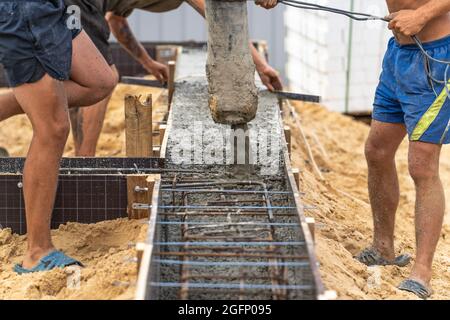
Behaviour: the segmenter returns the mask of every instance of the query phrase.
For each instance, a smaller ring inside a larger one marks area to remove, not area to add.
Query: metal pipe
[[[164,209],[181,209],[202,210],[207,210],[228,209],[241,209],[246,210],[244,209],[261,210],[266,210],[270,209],[275,210],[296,210],[297,208],[298,207],[288,206],[274,206],[270,207],[264,206],[266,207],[254,206],[212,206],[202,205],[198,206],[194,205],[180,206],[182,205],[176,206],[170,206],[165,205],[167,206],[159,206],[159,208]]]
[[[238,289],[242,288],[246,289],[261,290],[283,289],[292,290],[310,290],[314,289],[311,285],[281,285],[274,287],[273,285],[255,284],[249,284],[241,285],[243,284],[219,283],[214,284],[206,283],[190,283],[189,286],[191,288],[206,288],[229,289]],[[151,282],[149,286],[164,287],[181,287],[185,285],[182,283],[170,282]]]
[[[230,190],[208,189],[184,189],[186,188],[178,189],[164,189],[164,188],[160,190],[163,192],[179,192],[200,193],[208,193],[229,194],[251,194],[255,195],[260,194],[265,194],[266,192],[264,191],[242,190]],[[289,195],[293,194],[292,192],[284,191],[267,191],[267,195],[268,194],[275,195]]]
[[[160,221],[156,224],[165,225],[198,225],[212,227],[217,227],[240,226],[269,226],[292,227],[297,227],[301,226],[297,223],[270,223],[250,222],[246,222],[230,223],[225,221],[223,222],[216,222],[216,224],[212,224],[209,222],[175,222],[167,221],[169,222],[161,221]]]
[[[270,259],[274,258],[279,259],[285,259],[302,260],[309,259],[309,256],[291,255],[269,254],[263,254],[241,253],[227,253],[229,252],[221,253],[215,253],[217,252],[209,253],[187,252],[155,252],[155,255],[160,256],[183,256],[194,257],[217,258],[253,258]]]
[[[219,262],[213,261],[209,262],[199,261],[187,261],[173,260],[155,259],[154,262],[162,264],[175,265],[201,266],[223,266],[238,267],[242,266],[253,267],[264,267],[277,266],[300,267],[309,267],[309,262],[249,262],[241,261]]]
[[[137,168],[139,169],[133,168],[60,168],[60,171],[77,172],[118,172],[120,173],[121,171],[128,172],[130,171],[135,172],[143,172],[168,173],[172,172],[183,173],[200,173],[203,171],[197,170],[180,169],[158,168]]]
[[[245,211],[234,211],[230,212],[226,211],[221,211],[223,212],[208,212],[209,217],[210,216],[227,216],[231,215],[244,216],[266,216],[267,214],[260,211],[259,212]],[[182,216],[186,215],[187,216],[203,216],[206,214],[203,212],[167,212],[163,213],[159,213],[158,215],[163,216]],[[293,213],[274,213],[274,217],[298,217],[298,215]]]
[[[279,247],[286,246],[304,246],[306,243],[303,241],[281,242],[277,242],[257,241],[253,242],[249,241],[245,242],[228,242],[224,241],[210,242],[192,242],[189,241],[185,242],[155,242],[154,244],[157,246],[186,246],[184,245],[193,246],[207,246],[205,247],[212,246],[281,246]]]

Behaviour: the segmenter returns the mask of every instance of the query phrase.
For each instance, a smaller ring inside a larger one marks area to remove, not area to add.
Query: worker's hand
[[[388,27],[395,32],[409,37],[410,36],[416,35],[422,31],[425,26],[427,22],[424,16],[417,10],[403,10],[390,14],[387,18],[391,20]]]
[[[271,9],[277,6],[278,2],[278,0],[256,0],[255,3],[260,6],[266,9]]]
[[[281,79],[279,73],[274,69],[270,66],[266,64],[266,65],[257,68],[258,73],[263,83],[270,91],[281,90],[282,90],[283,87]]]
[[[144,68],[155,77],[155,78],[163,83],[168,81],[169,75],[169,70],[168,66],[165,65],[156,61],[153,60],[144,65]]]

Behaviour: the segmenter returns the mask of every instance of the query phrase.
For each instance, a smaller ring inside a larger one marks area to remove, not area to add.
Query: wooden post
[[[125,96],[125,113],[126,135],[126,153],[127,157],[151,157],[152,155],[152,96],[148,95],[144,103],[141,104],[140,97],[129,95]]]
[[[314,242],[315,242],[315,219],[311,217],[306,217],[306,222],[310,231],[312,237]]]
[[[168,62],[169,70],[168,89],[168,110],[170,110],[170,107],[172,102],[175,89],[175,80],[176,66],[176,62],[174,61],[170,61]]]
[[[150,200],[149,204],[152,204],[153,193],[156,181],[161,179],[159,178],[161,178],[159,174],[155,174],[151,175],[148,175],[146,182],[147,182],[148,195],[148,199]]]
[[[127,184],[128,206],[127,211],[129,219],[141,219],[149,217],[149,210],[142,210],[133,208],[133,204],[143,204],[150,205],[152,204],[153,188],[158,175],[127,175]]]
[[[140,268],[146,244],[144,243],[137,243],[135,249],[136,249],[137,261],[137,268],[138,274],[140,269]]]
[[[159,158],[160,156],[160,150],[161,150],[160,146],[154,146],[153,149],[153,156]]]
[[[293,168],[292,170],[298,190],[300,191],[300,170],[297,168]]]
[[[161,63],[166,64],[168,64],[168,62],[176,59],[177,51],[177,47],[172,45],[158,45],[156,48],[156,60]]]
[[[163,145],[163,141],[165,136],[166,128],[167,130],[167,125],[160,125],[159,128],[160,145],[161,146]]]
[[[284,100],[281,98],[279,98],[278,101],[280,112],[283,119],[284,117]]]
[[[289,154],[290,157],[291,155],[292,146],[291,141],[291,130],[289,126],[285,126],[284,129],[285,136],[288,150]]]

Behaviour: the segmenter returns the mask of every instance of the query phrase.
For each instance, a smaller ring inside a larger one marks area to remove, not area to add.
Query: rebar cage
[[[244,180],[225,180],[223,174],[206,173],[191,175],[163,175],[155,233],[153,253],[147,292],[147,299],[312,299],[317,296],[316,288],[308,253],[292,191],[284,177],[278,176],[263,179],[257,176],[248,177]]]

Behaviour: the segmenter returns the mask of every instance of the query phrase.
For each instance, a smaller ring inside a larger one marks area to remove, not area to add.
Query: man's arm
[[[156,77],[159,81],[164,82],[168,80],[168,67],[152,59],[139,41],[135,37],[130,27],[126,18],[116,15],[111,12],[107,12],[106,18],[112,32],[118,41],[132,57],[136,59],[145,69]]]
[[[433,19],[448,13],[450,10],[450,0],[432,0],[415,10],[403,10],[393,13],[388,16],[391,20],[389,24],[389,29],[393,30],[406,36],[411,36],[420,33],[427,23]]]
[[[264,85],[271,91],[278,90],[282,90],[282,82],[278,72],[270,66],[267,62],[264,57],[262,57],[252,43],[249,44],[252,56],[258,73]],[[187,3],[192,7],[201,15],[205,18],[205,0],[186,0]]]

